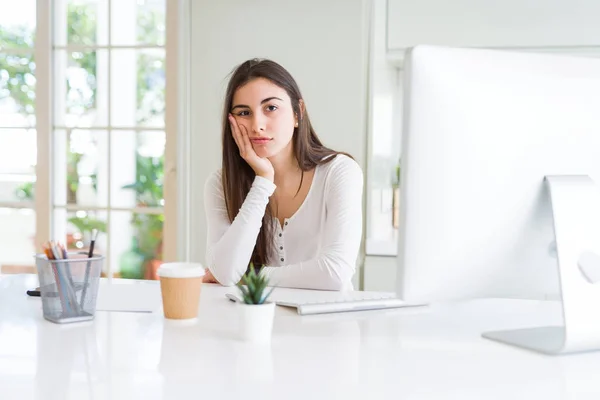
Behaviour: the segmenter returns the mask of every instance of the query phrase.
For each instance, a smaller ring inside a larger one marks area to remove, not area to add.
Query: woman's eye
[[[278,109],[278,107],[274,105],[270,105],[266,107],[268,111],[274,111]]]
[[[249,115],[249,111],[245,110],[241,111],[240,111],[235,115],[240,116],[247,116]]]

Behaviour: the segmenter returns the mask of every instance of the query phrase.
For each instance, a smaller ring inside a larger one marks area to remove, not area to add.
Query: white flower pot
[[[245,341],[262,343],[270,341],[272,333],[275,305],[275,303],[268,302],[259,305],[239,303],[237,305],[239,316],[239,333],[240,339]]]

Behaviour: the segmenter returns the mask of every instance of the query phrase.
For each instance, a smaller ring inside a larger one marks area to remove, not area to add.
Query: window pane
[[[112,52],[111,82],[111,119],[112,125],[130,127],[136,126],[153,127],[164,127],[165,93],[165,49],[148,49],[142,50],[120,49]]]
[[[81,129],[75,129],[68,131],[57,130],[55,134],[55,143],[54,160],[55,164],[54,175],[54,181],[56,185],[54,192],[54,204],[61,206],[68,205],[107,207],[108,197],[108,135],[106,131],[92,131]]]
[[[83,45],[88,46],[108,44],[108,0],[63,0],[56,3],[54,11],[55,21],[55,44],[60,46],[69,45]]]
[[[165,28],[166,0],[121,0],[112,2],[112,25],[111,40],[113,45],[164,45],[165,41]]]
[[[104,126],[108,125],[108,54],[106,50],[102,50],[82,52],[68,52],[60,50],[55,52],[55,71],[57,84],[54,89],[55,124],[58,126],[79,127]]]
[[[0,49],[5,48],[33,48],[36,23],[36,0],[19,0],[10,2],[3,1],[2,8],[0,14]]]
[[[19,201],[30,202],[34,201],[35,169],[37,153],[36,142],[36,131],[33,129],[0,129],[0,201],[5,201],[14,202]]]
[[[29,127],[35,125],[35,88],[36,82],[35,75],[35,63],[33,58],[33,54],[4,54],[0,53],[0,125],[12,127]]]
[[[111,247],[110,252],[112,271],[117,276],[130,279],[156,279],[156,270],[162,261],[162,244],[164,215],[137,214],[124,211],[112,211],[111,216],[110,238]]]
[[[112,172],[111,203],[112,207],[131,208],[138,206],[145,207],[160,207],[164,206],[163,192],[165,136],[164,132],[152,131],[143,132],[125,131],[111,131],[112,139],[111,143],[112,149]]]
[[[97,229],[99,232],[94,248],[94,253],[105,255],[107,239],[106,235],[107,229],[106,219],[107,211],[89,211],[85,210],[71,211],[67,211],[63,209],[56,209],[54,213],[54,220],[59,229],[56,230],[55,239],[67,244],[67,249],[73,251],[89,251],[93,230]]]
[[[0,273],[35,273],[35,265],[33,256],[35,252],[35,212],[30,209],[14,209],[0,208]]]

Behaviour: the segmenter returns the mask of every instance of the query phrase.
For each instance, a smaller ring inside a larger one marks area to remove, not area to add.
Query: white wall
[[[238,64],[253,56],[270,58],[286,67],[296,79],[303,93],[309,114],[317,132],[326,145],[352,154],[363,168],[366,162],[368,16],[368,0],[314,0],[292,1],[264,0],[245,1],[239,0],[217,1],[200,0],[192,2],[191,19],[191,145],[192,154],[191,171],[191,192],[192,208],[191,212],[192,240],[191,259],[204,262],[206,234],[203,195],[204,183],[209,174],[220,166],[221,154],[221,129],[220,125],[222,102],[229,72]]]
[[[388,49],[399,49],[421,44],[431,44],[455,46],[492,47],[527,47],[532,48],[545,47],[600,46],[600,24],[598,20],[600,13],[600,1],[596,0],[429,0],[410,1],[404,0],[388,0]]]

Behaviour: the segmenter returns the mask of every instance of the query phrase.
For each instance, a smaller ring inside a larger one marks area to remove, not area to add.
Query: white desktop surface
[[[40,299],[26,296],[25,291],[37,285],[37,276],[0,276],[0,400],[173,399],[403,399],[600,399],[600,352],[553,357],[514,348],[480,338],[481,331],[561,323],[559,303],[522,300],[481,300],[435,305],[425,309],[401,309],[325,315],[299,316],[293,309],[276,308],[272,343],[266,346],[245,344],[236,339],[236,305],[225,299],[224,293],[232,289],[211,285],[203,285],[198,323],[183,327],[165,320],[160,310],[154,313],[98,312],[93,322],[59,325],[43,320]]]

